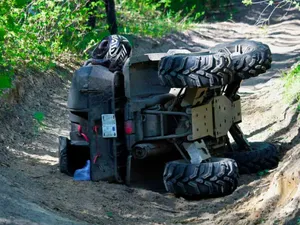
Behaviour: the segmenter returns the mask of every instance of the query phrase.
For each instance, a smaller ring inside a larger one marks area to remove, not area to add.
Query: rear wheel
[[[202,54],[200,53],[195,55],[190,54],[184,55],[173,55],[167,56],[162,58],[159,64],[159,78],[162,84],[166,86],[177,88],[188,87],[207,87],[220,86],[225,85],[231,82],[233,78],[233,73],[231,69],[231,60],[229,55],[217,53],[217,54],[204,53]]]
[[[231,159],[221,158],[212,158],[212,162],[206,162],[199,164],[190,164],[182,160],[172,161],[168,163],[165,168],[163,178],[165,186],[167,191],[173,193],[177,195],[188,197],[211,197],[224,196],[230,194],[237,188],[238,180],[238,169],[237,165],[235,161]]]
[[[228,54],[232,59],[235,73],[236,71],[236,76],[238,76],[242,79],[247,79],[251,77],[254,77],[266,72],[271,66],[272,59],[271,52],[268,46],[260,42],[253,41],[249,40],[239,40],[234,42],[226,44],[221,44],[214,47],[210,49],[210,52],[215,54],[218,53]]]
[[[58,154],[59,158],[59,169],[61,173],[64,173],[70,176],[73,176],[76,170],[84,167],[86,163],[86,161],[90,159],[90,157],[89,146],[83,145],[79,145],[73,142],[67,138],[65,137],[59,137],[59,150]]]
[[[237,162],[241,174],[245,174],[256,173],[263,170],[269,169],[273,169],[277,167],[279,162],[279,153],[275,145],[271,144],[272,143],[260,142],[253,142],[255,143],[250,143],[250,144],[252,151],[242,151],[245,149],[241,149],[234,146],[235,152],[229,152],[225,154],[225,157],[231,158],[235,160]]]

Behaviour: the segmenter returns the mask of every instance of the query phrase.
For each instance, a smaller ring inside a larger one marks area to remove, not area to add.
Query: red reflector
[[[125,124],[125,133],[128,135],[133,133],[133,126],[132,121],[126,121]]]

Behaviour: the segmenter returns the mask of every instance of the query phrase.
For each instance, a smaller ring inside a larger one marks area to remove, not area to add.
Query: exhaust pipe
[[[133,147],[132,154],[135,159],[144,159],[149,157],[156,156],[163,154],[168,153],[172,151],[173,145],[165,142],[155,142],[151,143],[143,143],[137,144]]]

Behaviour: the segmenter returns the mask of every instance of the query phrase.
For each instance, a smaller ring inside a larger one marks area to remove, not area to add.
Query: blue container
[[[90,173],[90,160],[88,160],[85,166],[81,169],[77,169],[74,174],[74,180],[77,181],[89,181],[91,180]]]

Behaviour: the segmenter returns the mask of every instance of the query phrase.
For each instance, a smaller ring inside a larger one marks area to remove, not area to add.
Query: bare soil
[[[128,187],[120,184],[109,184],[105,182],[76,182],[58,171],[58,163],[57,152],[59,135],[68,136],[69,129],[68,116],[66,105],[68,91],[72,72],[81,65],[77,64],[62,65],[63,69],[42,76],[29,72],[31,76],[26,76],[5,99],[0,100],[0,219],[0,224],[123,224],[242,224],[300,224],[299,202],[300,198],[300,117],[294,106],[285,102],[280,70],[288,68],[294,63],[300,52],[300,20],[295,19],[273,24],[264,30],[245,23],[224,22],[198,25],[193,29],[180,34],[174,34],[160,40],[133,38],[135,47],[134,54],[166,51],[170,48],[186,48],[196,52],[218,43],[244,38],[260,40],[269,45],[274,55],[273,67],[267,74],[245,81],[241,90],[243,110],[243,119],[242,128],[250,141],[270,141],[276,143],[280,150],[282,158],[278,167],[263,176],[256,175],[241,175],[238,189],[232,194],[223,198],[218,198],[189,201],[182,198],[177,198],[146,182],[145,185]],[[43,112],[45,116],[44,125],[38,124],[34,118],[35,112]]]

